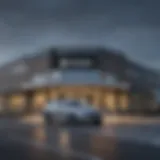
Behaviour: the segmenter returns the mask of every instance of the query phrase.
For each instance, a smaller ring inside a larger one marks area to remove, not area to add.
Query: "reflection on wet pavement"
[[[47,138],[46,133],[44,128],[42,128],[38,127],[34,129],[31,134],[32,134],[32,138],[33,137],[35,141],[42,142],[46,142]]]
[[[47,150],[38,148],[31,145],[28,145],[20,143],[16,143],[16,142],[11,140],[10,138],[4,141],[2,138],[4,139],[7,137],[2,137],[0,133],[0,151],[1,159],[6,160],[54,160],[52,159],[59,160],[65,160],[68,158],[64,158],[60,155],[62,154],[56,154],[58,153],[51,152]],[[80,159],[75,159],[78,160]],[[69,158],[67,159],[69,160]]]
[[[117,143],[115,138],[104,139],[104,137],[97,135],[96,135],[92,137],[91,142],[91,146],[90,144],[91,150],[91,152],[96,155],[105,157],[109,159],[115,159],[115,158],[117,155],[115,153],[117,147]]]
[[[143,144],[139,144],[133,141],[125,141],[118,138],[117,136],[120,132],[121,135],[121,130],[127,132],[126,128],[122,126],[113,127],[109,126],[105,129],[95,128],[56,128],[52,126],[50,127],[44,127],[40,126],[34,127],[27,127],[15,127],[9,130],[13,138],[18,140],[23,139],[23,142],[34,144],[38,144],[37,147],[40,145],[47,149],[53,149],[52,152],[58,150],[57,154],[62,155],[65,159],[69,158],[84,159],[93,159],[100,158],[98,159],[121,160],[130,160],[134,159],[139,160],[143,160],[143,159],[147,160],[151,159],[158,160],[160,159],[159,148],[149,145]],[[34,145],[27,150],[31,155],[35,157],[35,159],[39,159],[43,156],[37,152],[37,148],[36,149]],[[129,134],[135,130],[134,125],[133,128],[129,127],[130,128],[128,132]],[[149,131],[143,125],[140,129],[139,127],[138,130],[144,128],[144,131]],[[70,154],[66,157],[63,155],[67,155],[68,152],[74,153],[72,155]],[[106,136],[108,132],[111,136]],[[103,131],[103,134],[99,134]]]

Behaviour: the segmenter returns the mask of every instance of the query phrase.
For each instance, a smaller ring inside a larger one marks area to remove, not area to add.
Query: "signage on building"
[[[73,58],[75,59],[71,58],[73,59],[62,58],[61,60],[60,58],[59,66],[63,68],[72,68],[73,67],[78,68],[76,67],[81,68],[90,68],[91,67],[93,62],[92,61],[91,59],[81,59],[75,58],[77,59]]]
[[[78,69],[79,68],[84,68],[82,69],[87,68],[85,69],[90,68],[95,68],[96,64],[97,66],[96,62],[96,58],[91,56],[61,56],[57,58],[57,62],[58,64],[56,68],[61,68],[65,69],[70,68],[74,69],[74,68]]]

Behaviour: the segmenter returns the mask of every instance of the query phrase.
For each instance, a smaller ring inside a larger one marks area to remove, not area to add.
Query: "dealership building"
[[[49,100],[54,100],[64,98],[68,98],[88,101],[90,103],[95,107],[112,111],[123,111],[128,110],[128,107],[131,106],[132,100],[130,90],[130,84],[125,78],[117,77],[118,74],[115,74],[116,61],[109,60],[110,55],[112,55],[111,51],[106,50],[101,48],[59,49],[54,48],[43,52],[23,57],[15,60],[6,64],[0,68],[0,92],[1,90],[0,104],[4,110],[8,111],[23,112],[27,112],[38,111],[44,108]],[[146,104],[153,103],[150,95],[150,101],[147,101],[148,97],[144,100]],[[107,71],[106,64],[112,66],[111,71]],[[137,103],[135,99],[134,100],[135,105],[140,102],[137,97]],[[117,69],[123,69],[124,66],[118,66]]]

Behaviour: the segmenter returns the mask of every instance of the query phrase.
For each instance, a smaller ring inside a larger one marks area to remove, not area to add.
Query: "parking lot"
[[[107,159],[113,160],[144,159],[150,160],[149,159],[159,160],[160,156],[159,154],[160,138],[160,125],[155,123],[150,123],[140,124],[136,123],[132,124],[112,123],[109,122],[101,127],[75,127],[57,128],[53,126],[46,127],[43,123],[42,118],[39,117],[39,122],[37,117],[31,118],[30,116],[30,121],[25,120],[21,121],[1,120],[0,127],[1,148],[6,150],[22,158],[22,157],[27,155],[28,159],[33,159],[37,158],[42,159],[54,159],[52,158],[61,159],[92,159],[96,160]],[[4,159],[8,156],[7,154],[3,155]]]

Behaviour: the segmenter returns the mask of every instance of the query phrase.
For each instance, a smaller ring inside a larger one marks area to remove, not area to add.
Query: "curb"
[[[154,118],[140,117],[124,116],[103,116],[102,119],[103,125],[112,124],[153,124],[157,123],[155,124],[160,124],[160,118]],[[29,124],[43,124],[44,122],[43,116],[41,115],[33,115],[31,116],[27,116],[20,119],[21,122]]]

